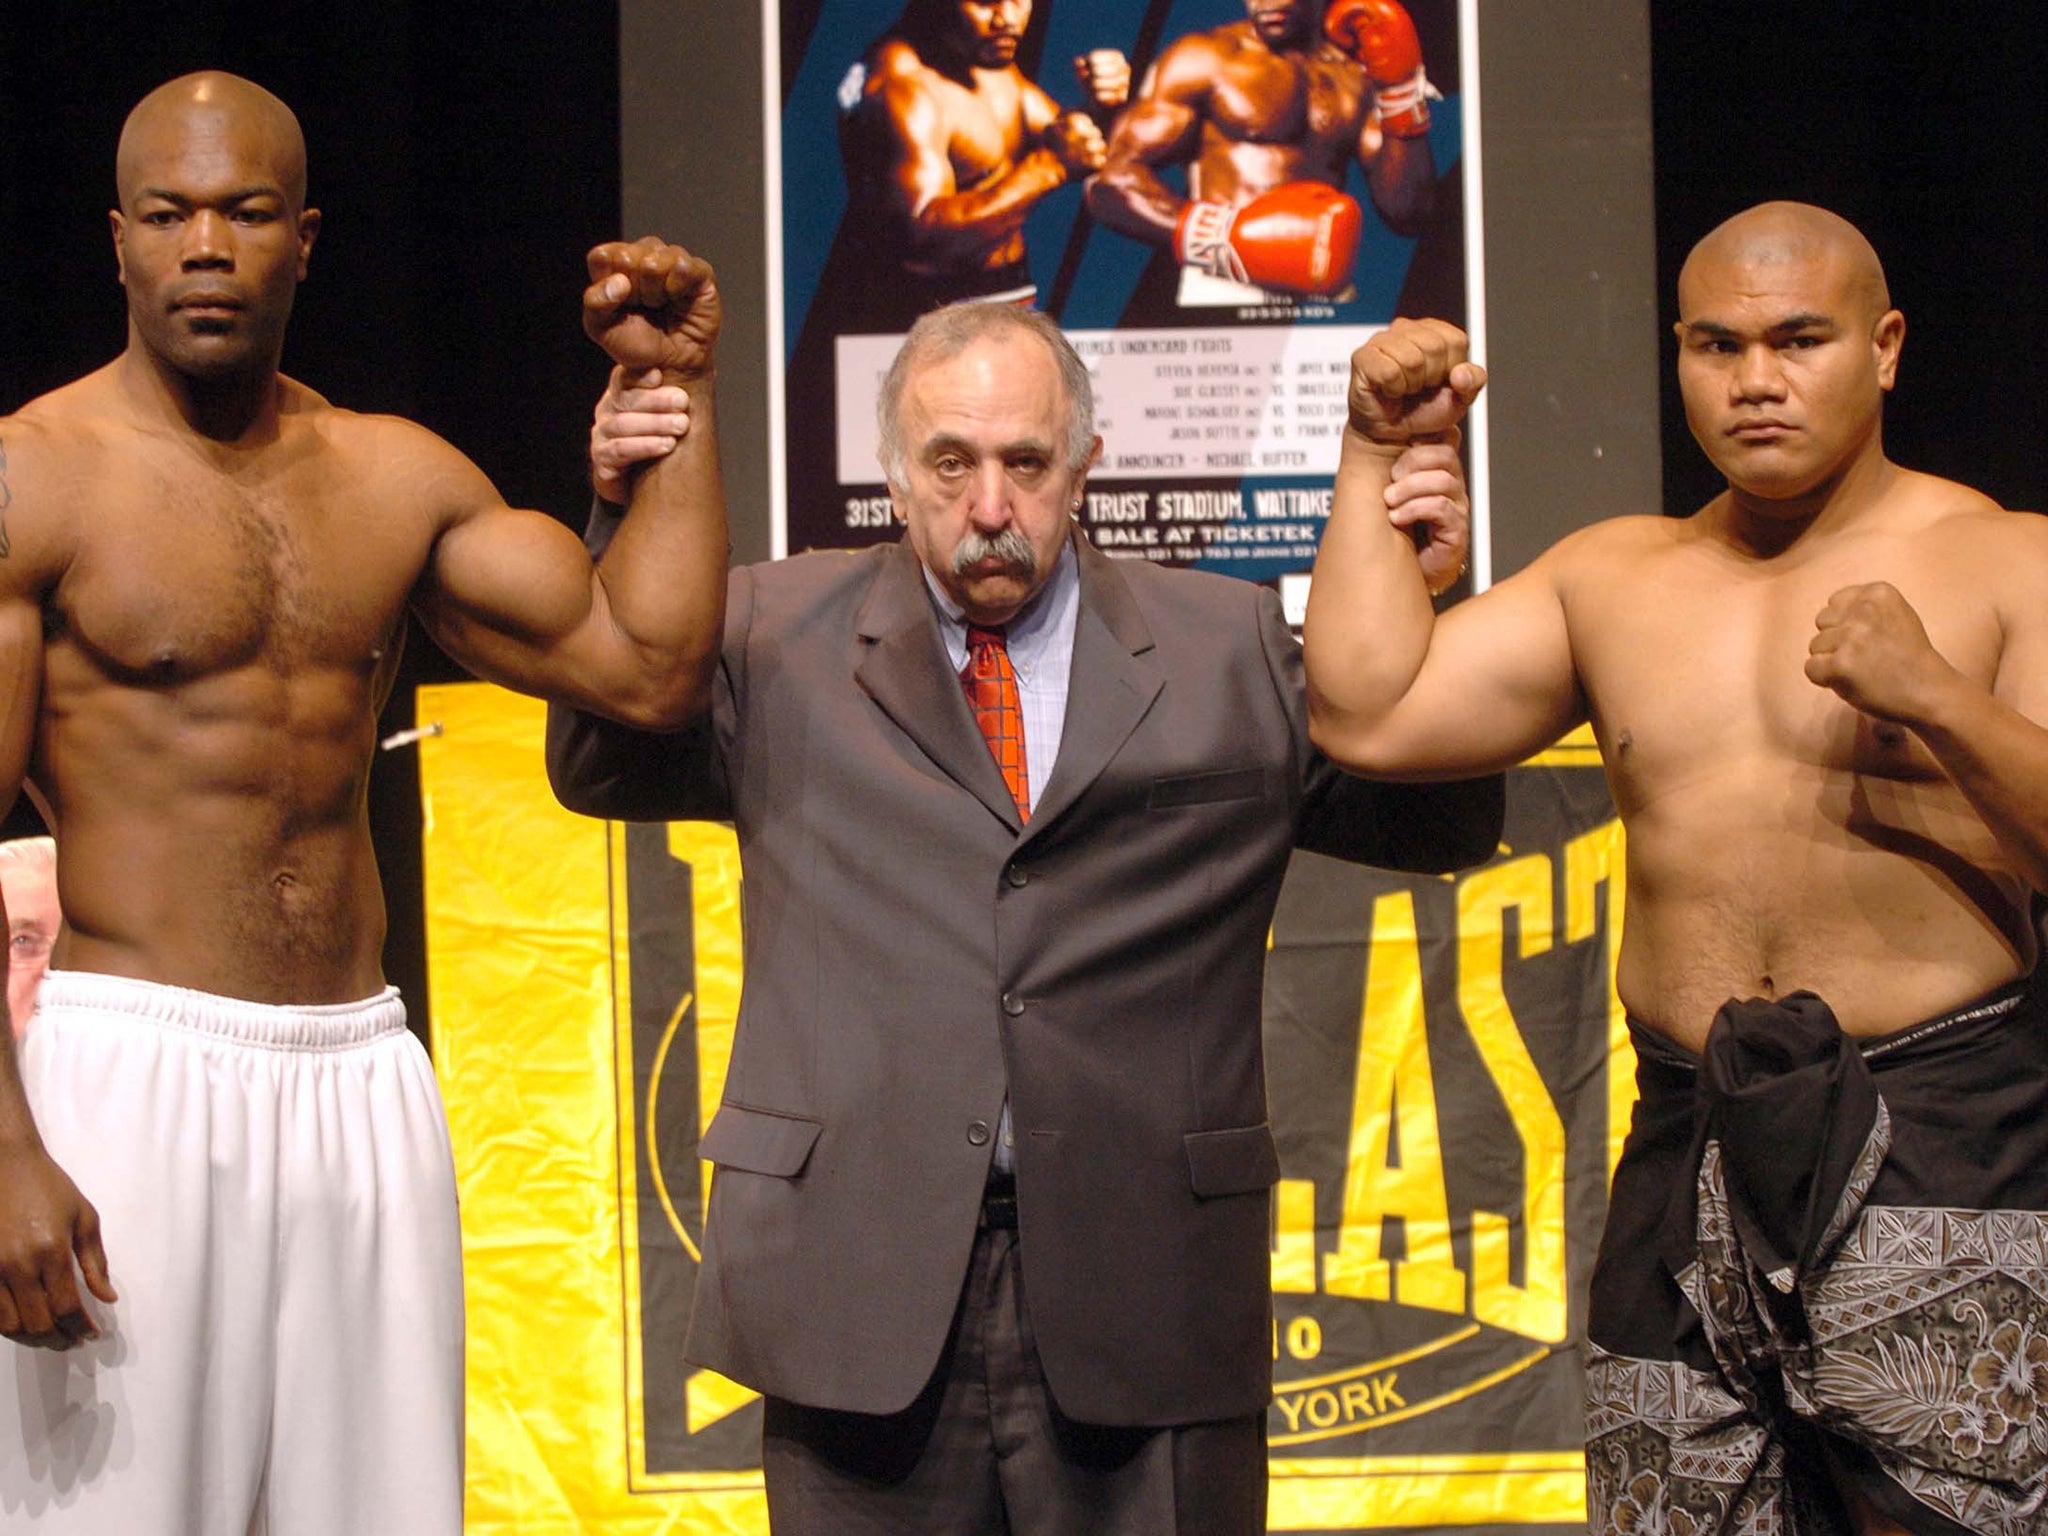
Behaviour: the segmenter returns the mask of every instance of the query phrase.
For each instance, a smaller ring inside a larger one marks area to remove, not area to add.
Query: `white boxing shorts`
[[[436,1083],[395,989],[356,1004],[272,1007],[116,977],[50,971],[20,1051],[28,1097],[47,1149],[98,1211],[117,1303],[103,1306],[80,1287],[102,1337],[63,1354],[0,1342],[0,1532],[60,1536],[456,1536],[461,1531],[463,1322],[459,1235],[450,1144]]]

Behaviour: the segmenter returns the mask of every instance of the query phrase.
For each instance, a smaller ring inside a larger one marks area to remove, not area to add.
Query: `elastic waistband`
[[[1857,1052],[1868,1061],[1878,1060],[1972,1027],[1994,1025],[2020,1009],[2028,999],[2031,978],[2021,977],[1950,1011],[1881,1036],[1856,1039]],[[1696,1071],[1700,1059],[1632,1015],[1627,1021],[1638,1056],[1665,1067]]]
[[[279,1005],[242,1000],[164,984],[102,974],[51,970],[45,974],[37,995],[37,1021],[67,1012],[98,1016],[116,1015],[145,1024],[202,1034],[250,1046],[293,1051],[330,1051],[350,1049],[406,1029],[406,1008],[396,988],[388,986],[371,998],[337,1004]]]

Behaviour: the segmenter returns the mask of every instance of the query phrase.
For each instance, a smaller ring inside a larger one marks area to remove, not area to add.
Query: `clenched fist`
[[[1865,715],[1911,727],[1928,716],[1935,693],[1959,675],[1933,646],[1917,613],[1895,587],[1883,581],[1846,587],[1833,593],[1815,620],[1816,629],[1804,669],[1810,681],[1829,689]]]
[[[1107,146],[1102,132],[1092,119],[1080,112],[1068,112],[1049,125],[1043,135],[1044,146],[1059,160],[1069,177],[1087,176],[1101,169],[1106,162]]]
[[[622,367],[632,373],[658,368],[670,376],[701,377],[710,373],[722,314],[712,267],[681,247],[650,236],[633,242],[611,242],[594,247],[586,258],[591,281],[583,296],[585,331]]]
[[[1074,63],[1076,75],[1093,109],[1115,112],[1128,102],[1131,80],[1130,62],[1123,52],[1114,48],[1097,48],[1076,57]]]
[[[1468,339],[1460,329],[1440,319],[1396,319],[1388,328],[1373,335],[1353,353],[1348,403],[1348,430],[1372,444],[1395,449],[1414,443],[1445,441],[1485,385],[1485,369],[1467,359]]]

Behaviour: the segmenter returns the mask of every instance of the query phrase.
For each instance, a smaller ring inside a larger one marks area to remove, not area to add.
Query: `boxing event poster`
[[[1352,349],[1396,314],[1440,316],[1477,330],[1464,184],[1469,120],[1459,47],[1474,7],[1449,0],[1358,7],[1378,17],[1341,44],[1323,36],[1323,0],[1038,0],[1015,39],[977,39],[970,14],[994,10],[950,0],[766,0],[770,61],[779,60],[780,100],[768,133],[772,347],[781,380],[770,426],[779,487],[774,553],[871,544],[897,535],[875,448],[875,394],[906,326],[925,309],[970,296],[1033,304],[1058,319],[1091,367],[1105,451],[1080,514],[1087,535],[1107,553],[1221,571],[1276,585],[1296,622],[1330,499]],[[1244,40],[1249,29],[1287,26],[1290,12],[1310,45],[1277,53]],[[1179,229],[1143,209],[1147,193],[1201,205]],[[1094,134],[1111,162],[1091,187],[1074,144]],[[1483,415],[1468,431],[1475,491],[1483,493]],[[1076,60],[1128,80],[1120,107]],[[1063,152],[1063,177],[1031,176],[1026,160]]]
[[[1291,869],[1273,925],[1264,1014],[1270,1109],[1282,1169],[1274,1200],[1270,1529],[1291,1532],[1465,1531],[1471,1536],[1564,1536],[1585,1522],[1579,1367],[1585,1295],[1610,1172],[1632,1104],[1633,1060],[1610,980],[1623,902],[1623,846],[1593,746],[1580,738],[1511,773],[1503,851],[1486,866],[1454,877],[1405,877],[1302,854]],[[426,913],[435,1060],[448,1108],[461,1203],[468,1324],[467,1530],[480,1536],[765,1534],[758,1396],[681,1358],[713,1173],[697,1152],[723,1092],[740,992],[739,860],[731,829],[706,823],[630,826],[575,817],[553,801],[542,770],[543,705],[479,683],[421,688],[418,721],[441,729],[421,742]]]

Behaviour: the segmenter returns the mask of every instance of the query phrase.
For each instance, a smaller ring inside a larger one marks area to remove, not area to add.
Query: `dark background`
[[[577,324],[583,250],[620,232],[618,5],[612,2],[490,6],[371,0],[167,6],[79,1],[10,8],[0,35],[0,413],[109,359],[125,336],[106,223],[115,142],[124,113],[152,85],[211,65],[250,75],[296,107],[309,139],[311,199],[326,217],[286,354],[286,369],[344,406],[412,416],[467,451],[512,501],[582,520],[584,431],[606,367]],[[1872,235],[1910,325],[1906,358],[1886,429],[1894,458],[1969,482],[2017,508],[2044,506],[2042,30],[2032,4],[1938,5],[1928,0],[1793,5],[1691,1],[1650,6],[1659,320],[1666,364],[1661,411],[1666,508],[1689,511],[1718,487],[1687,435],[1669,378],[1671,289],[1686,248],[1722,217],[1766,197],[1802,197],[1837,208]],[[425,1024],[416,757],[406,749],[380,756],[370,795],[392,918],[386,966]],[[384,730],[412,725],[412,687],[458,674],[415,632]],[[720,157],[759,128],[696,114],[702,133],[678,158]],[[5,830],[36,829],[24,804]],[[707,49],[706,77],[731,65]]]

